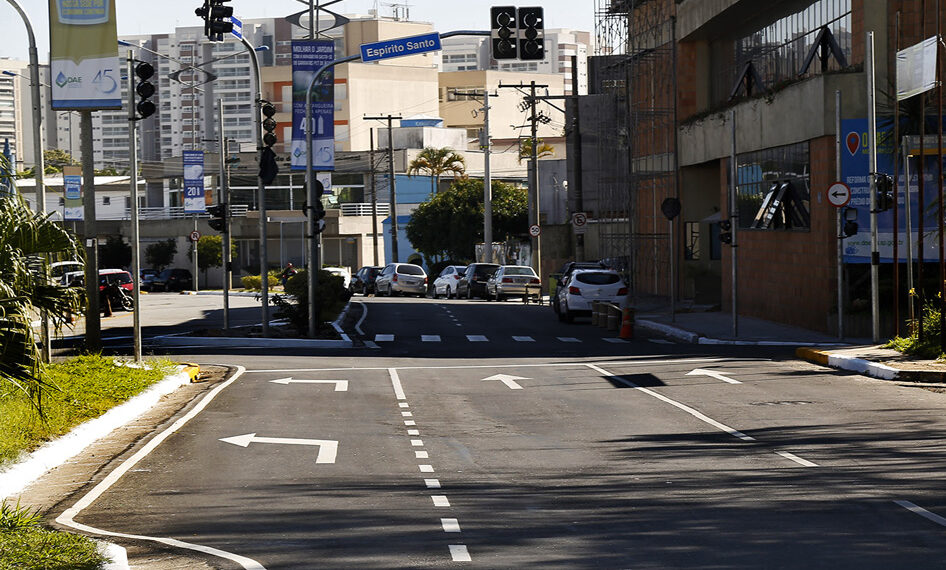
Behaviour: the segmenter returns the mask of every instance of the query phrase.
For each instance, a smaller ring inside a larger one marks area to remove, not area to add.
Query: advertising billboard
[[[51,107],[57,110],[79,110],[120,109],[122,105],[120,84],[121,70],[118,53],[115,4],[114,0],[49,0]]]
[[[330,40],[292,40],[292,77],[293,117],[291,155],[291,166],[293,170],[305,170],[307,166],[306,130],[306,91],[318,69],[334,60],[334,42]],[[328,68],[319,78],[312,90],[311,108],[313,147],[313,168],[318,171],[334,171],[334,71]]]
[[[206,203],[204,187],[204,155],[203,151],[183,151],[184,195],[184,209],[185,213],[203,213],[206,209]]]

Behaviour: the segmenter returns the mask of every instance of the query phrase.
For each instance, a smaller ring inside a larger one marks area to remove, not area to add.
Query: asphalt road
[[[192,553],[222,568],[408,568],[459,567],[659,568],[940,567],[946,556],[946,500],[939,478],[945,468],[946,394],[832,371],[795,360],[787,350],[656,344],[645,338],[617,344],[589,324],[560,324],[547,307],[464,301],[356,298],[368,308],[361,329],[370,347],[317,354],[261,349],[178,355],[184,359],[246,367],[246,371],[117,481],[75,519],[94,528],[146,537],[174,538],[195,547],[218,549],[215,556]]]

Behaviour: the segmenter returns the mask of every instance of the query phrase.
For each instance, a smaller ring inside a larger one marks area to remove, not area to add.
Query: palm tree
[[[519,156],[518,159],[520,163],[524,160],[531,159],[532,145],[532,138],[525,138],[520,140]],[[538,143],[537,152],[537,158],[541,158],[554,155],[554,147],[544,142],[540,139],[537,139]]]
[[[453,173],[455,177],[465,178],[465,159],[449,147],[439,148],[425,147],[408,166],[407,175],[412,176],[421,171],[425,172],[431,176],[432,195],[436,194],[436,190],[439,184],[440,176],[446,172]]]
[[[6,190],[0,190],[0,384],[8,384],[27,393],[40,410],[45,383],[42,379],[43,360],[37,345],[32,323],[35,316],[45,312],[56,331],[60,331],[66,322],[67,315],[82,312],[81,294],[75,289],[54,285],[48,277],[50,260],[70,260],[81,259],[82,251],[79,243],[71,233],[45,216],[31,211],[23,198],[17,193],[8,160],[3,157],[0,161],[0,182],[7,183]]]

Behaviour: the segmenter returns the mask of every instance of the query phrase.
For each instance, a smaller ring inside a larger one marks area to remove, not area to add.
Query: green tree
[[[422,171],[431,177],[431,195],[435,195],[439,186],[440,175],[449,172],[458,177],[465,177],[465,159],[448,147],[441,148],[425,147],[408,166],[407,173],[410,177]]]
[[[482,180],[463,179],[454,182],[448,192],[440,193],[418,207],[414,212],[406,228],[407,237],[416,250],[423,253],[430,267],[436,258],[459,260],[471,260],[474,256],[475,244],[483,240],[483,229],[484,201]],[[527,191],[502,182],[492,181],[492,219],[494,239],[503,240],[527,233],[528,224]]]
[[[99,247],[99,264],[100,268],[114,268],[131,267],[132,252],[130,244],[125,243],[121,236],[109,236],[104,244]]]
[[[146,263],[156,270],[160,271],[171,264],[177,252],[177,240],[171,239],[153,243],[147,246],[145,250],[145,259]]]
[[[207,272],[210,268],[223,266],[223,236],[219,235],[208,235],[201,237],[197,243],[198,261],[198,269],[203,272],[205,281],[207,278]],[[231,243],[231,258],[237,257],[237,248],[235,243]],[[193,261],[193,248],[189,248],[187,253],[189,261]]]
[[[4,174],[2,182],[12,185],[10,192],[0,192],[0,384],[7,384],[28,394],[37,407],[42,411],[42,394],[47,387],[42,378],[43,364],[33,331],[32,322],[36,315],[46,312],[54,329],[60,331],[69,315],[80,313],[82,309],[82,298],[78,290],[55,285],[47,278],[50,261],[82,259],[82,249],[74,235],[60,225],[51,221],[47,215],[40,215],[32,211],[17,192],[11,174]],[[12,173],[9,164],[5,157],[0,157],[0,173]]]
[[[531,159],[532,146],[532,138],[524,138],[520,139],[519,154],[518,159],[520,163],[524,160],[528,160]],[[554,155],[554,147],[546,143],[541,139],[537,139],[538,144],[537,151],[537,158],[542,158]]]

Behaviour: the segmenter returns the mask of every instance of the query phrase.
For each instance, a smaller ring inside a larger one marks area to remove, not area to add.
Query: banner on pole
[[[896,60],[897,86],[897,100],[901,101],[930,90],[936,88],[937,37],[935,36],[898,52]]]
[[[203,213],[206,209],[206,204],[204,186],[204,155],[203,151],[183,151],[184,193],[184,209],[185,213]]]
[[[292,77],[293,117],[291,155],[291,169],[296,170],[305,170],[307,166],[306,130],[306,92],[314,74],[323,66],[334,61],[334,42],[330,40],[292,40]],[[312,88],[311,111],[313,142],[313,169],[320,171],[334,171],[334,73],[332,69],[327,69]]]
[[[49,0],[51,107],[57,110],[78,110],[121,109],[120,69],[114,0]]]
[[[81,196],[81,168],[77,166],[64,166],[63,171],[64,195],[63,220],[70,221],[84,220],[84,211]]]

